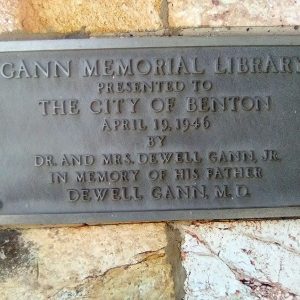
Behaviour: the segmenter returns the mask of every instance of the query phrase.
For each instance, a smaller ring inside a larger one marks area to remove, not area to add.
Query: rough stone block
[[[10,0],[0,0],[0,32],[9,32],[17,30],[27,33],[71,33],[82,32],[91,34],[114,33],[146,31],[155,31],[162,28],[162,22],[160,17],[161,5],[161,0],[151,0],[147,1],[139,0],[130,0],[126,1],[118,0],[115,1],[107,0]]]
[[[49,299],[122,299],[128,294],[132,299],[173,299],[173,281],[171,275],[171,267],[166,256],[165,249],[167,245],[165,224],[136,224],[134,225],[118,225],[53,228],[26,229],[20,230],[9,229],[0,231],[0,288],[1,292],[0,299],[20,299],[24,300]]]
[[[18,30],[21,30],[22,26],[21,27],[20,21],[17,16],[18,16],[19,10],[19,1],[17,0],[0,0],[0,33],[6,32],[10,32]]]
[[[186,299],[200,299],[204,300],[221,299],[300,299],[300,243],[300,220],[284,220],[280,221],[252,221],[197,223],[193,225],[184,225],[179,227],[183,234],[182,255],[183,265],[187,274],[185,285]]]
[[[300,25],[300,1],[296,0],[267,0],[209,0],[169,0],[169,23],[172,28],[203,27],[241,26],[281,26]]]

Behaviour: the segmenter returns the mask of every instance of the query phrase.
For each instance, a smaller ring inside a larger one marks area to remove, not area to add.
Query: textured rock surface
[[[167,245],[165,224],[137,224],[135,225],[117,225],[63,228],[49,228],[14,230],[0,230],[0,299],[102,299],[123,299],[127,294],[132,299],[173,299],[173,281],[171,277],[171,267],[167,260],[165,250]]]
[[[300,25],[300,1],[298,0],[242,0],[169,0],[169,22],[171,27],[191,27],[210,26],[214,27],[229,26],[270,26],[293,25]]]
[[[5,32],[9,32],[19,30],[21,30],[22,27],[20,21],[18,17],[19,9],[19,0],[0,0],[0,33]]]
[[[51,228],[21,229],[0,229],[0,299],[47,299],[60,300],[83,299],[164,299],[181,299],[182,294],[179,290],[184,286],[185,300],[243,299],[300,300],[300,220],[287,220],[277,221],[266,220],[258,221],[207,222],[182,223],[178,222],[168,225],[161,223]],[[181,242],[181,261],[175,259],[177,242]],[[180,273],[183,265],[186,278]]]
[[[20,30],[32,33],[69,33],[84,32],[93,34],[110,32],[149,31],[153,31],[161,29],[162,23],[160,16],[161,0],[129,0],[125,1],[119,0],[63,0],[0,0],[0,6],[1,32]]]
[[[182,257],[187,276],[185,284],[186,299],[279,299],[300,299],[300,220],[286,220],[284,221],[256,221],[197,223],[190,225],[179,226],[184,238],[184,242],[182,246]]]
[[[44,35],[49,33],[60,34],[82,35],[119,34],[124,33],[153,32],[163,33],[162,29],[169,33],[170,29],[232,26],[230,27],[249,26],[294,26],[300,25],[300,0],[247,0],[243,1],[237,0],[128,0],[40,0],[0,0],[0,33],[17,32],[25,34],[37,33]]]

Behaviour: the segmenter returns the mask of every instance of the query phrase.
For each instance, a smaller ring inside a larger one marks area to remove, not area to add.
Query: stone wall
[[[0,299],[69,299],[256,299],[300,299],[300,220],[257,220],[251,221],[190,222],[149,223],[67,227],[1,228],[0,233]],[[114,0],[0,0],[0,31],[2,40],[37,38],[74,38],[110,35],[197,35],[238,34],[299,34],[300,14],[300,0]]]

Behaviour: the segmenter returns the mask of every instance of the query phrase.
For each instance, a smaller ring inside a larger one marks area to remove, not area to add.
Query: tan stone
[[[160,254],[155,254],[138,264],[132,265],[126,268],[118,268],[106,273],[104,277],[99,280],[97,279],[92,280],[87,289],[87,299],[123,299],[126,294],[129,299],[151,299],[155,300],[160,299],[164,300],[170,299],[174,299],[173,288],[173,283],[170,279],[169,275],[171,271],[170,266],[167,264],[165,255]]]
[[[292,0],[242,0],[244,1],[236,0],[169,0],[169,25],[174,28],[199,27],[204,26],[208,27],[235,26],[263,26],[300,25],[300,2]]]
[[[4,0],[0,0],[1,8],[0,10],[1,32],[18,30],[22,30],[27,33],[70,33],[83,32],[93,34],[136,31],[155,31],[162,28],[162,22],[160,16],[161,4],[161,0],[151,0],[147,1],[139,0],[126,0],[128,1],[116,0],[114,1],[108,0],[12,0],[8,1]]]
[[[134,295],[133,299],[140,299],[138,295],[144,295],[148,299],[150,294],[156,295],[160,294],[167,296],[161,299],[169,299],[173,293],[173,282],[171,276],[171,267],[165,257],[165,248],[167,243],[164,223],[156,224],[145,224],[117,225],[56,228],[48,228],[0,231],[0,281],[1,299],[82,299],[83,295],[91,295],[86,299],[120,299],[122,294],[127,295],[126,290]],[[110,294],[114,296],[110,298],[103,297]],[[104,296],[99,298],[96,294]],[[157,294],[153,291],[157,288]]]

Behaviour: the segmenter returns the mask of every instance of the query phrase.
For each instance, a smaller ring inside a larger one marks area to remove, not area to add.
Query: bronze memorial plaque
[[[13,41],[0,43],[0,133],[1,137],[0,224],[41,223],[84,223],[195,219],[289,217],[300,215],[299,137],[300,89],[300,37],[285,37],[169,38],[120,38],[38,41]]]

